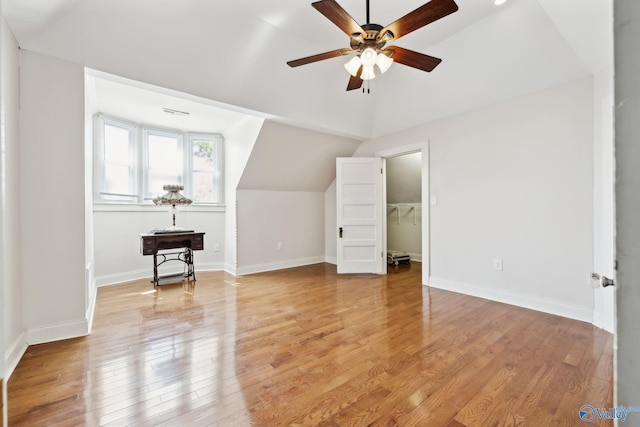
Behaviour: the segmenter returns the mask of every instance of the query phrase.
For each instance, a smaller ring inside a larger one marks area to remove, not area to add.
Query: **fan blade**
[[[355,20],[334,0],[322,0],[312,3],[312,6],[337,26],[350,37],[354,34],[360,33],[364,34],[365,32]]]
[[[458,7],[454,0],[431,0],[431,1],[416,9],[382,29],[378,35],[378,39],[383,37],[387,31],[391,32],[396,40],[405,35],[446,16],[458,10]]]
[[[418,69],[428,72],[432,71],[442,60],[434,57],[410,50],[396,46],[391,46],[383,50],[393,52],[391,57],[395,62]]]
[[[358,70],[358,71],[356,76],[351,76],[349,80],[348,85],[346,90],[348,91],[356,89],[358,89],[362,86],[363,82],[362,78],[361,80],[361,75],[363,68],[362,64]]]
[[[323,60],[341,56],[347,55],[353,52],[353,50],[348,48],[343,48],[335,50],[302,58],[296,60],[288,61],[287,64],[291,67],[295,67]]]

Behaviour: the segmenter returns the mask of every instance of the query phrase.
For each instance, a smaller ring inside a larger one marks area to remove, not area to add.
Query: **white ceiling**
[[[245,113],[255,113],[300,126],[363,139],[384,135],[438,118],[459,113],[595,74],[612,64],[612,0],[510,0],[499,8],[490,0],[457,0],[459,11],[400,39],[394,44],[444,59],[431,74],[397,64],[371,82],[371,94],[345,90],[349,76],[343,68],[346,58],[336,58],[292,69],[285,64],[289,60],[348,46],[348,37],[310,6],[311,0],[236,0],[232,2],[191,0],[3,0],[3,12],[21,48],[80,63],[90,68],[145,83],[136,93],[154,92],[154,86],[165,88],[162,95],[175,98],[139,98],[118,105],[124,80],[101,82],[106,75],[94,73],[96,101],[116,111],[159,111],[159,107],[192,108],[194,121],[201,114],[211,126],[210,116],[220,114],[219,127],[232,126]],[[384,26],[421,5],[425,0],[371,1],[371,21]],[[365,0],[337,0],[358,22],[365,23]],[[148,123],[153,119],[144,117],[139,120]],[[220,112],[231,107],[234,113]]]
[[[218,103],[214,101],[127,79],[94,70],[87,70],[86,85],[89,94],[87,98],[89,111],[92,115],[98,113],[145,125],[153,125],[171,129],[200,133],[224,133],[238,124],[249,114],[256,115],[252,112],[247,112],[233,106]],[[187,114],[166,113],[165,109],[182,112]]]

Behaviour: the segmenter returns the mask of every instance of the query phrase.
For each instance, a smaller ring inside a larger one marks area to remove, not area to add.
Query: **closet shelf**
[[[417,208],[422,207],[422,203],[396,203],[392,204],[387,204],[387,208],[395,209],[397,216],[397,224],[399,225],[401,224],[400,217],[400,207],[409,207],[409,211],[413,211],[413,225],[417,224]]]

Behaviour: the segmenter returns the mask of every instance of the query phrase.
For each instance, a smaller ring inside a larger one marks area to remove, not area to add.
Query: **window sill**
[[[93,203],[93,212],[167,212],[171,207],[167,205],[140,204],[122,203],[101,203]],[[225,212],[227,207],[223,205],[191,204],[193,205],[178,206],[177,209],[182,212]]]

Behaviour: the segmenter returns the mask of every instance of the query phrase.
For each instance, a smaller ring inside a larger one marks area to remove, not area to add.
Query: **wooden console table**
[[[193,260],[193,250],[204,250],[204,232],[184,231],[186,232],[168,232],[141,234],[141,251],[142,255],[153,255],[154,267],[154,273],[153,280],[154,286],[158,286],[161,279],[182,276],[186,278],[192,278],[196,281]],[[186,272],[162,276],[158,275],[158,267],[167,261],[182,261],[186,266]],[[176,252],[165,252],[159,253],[159,251],[171,249],[184,249]],[[159,258],[163,259],[158,262]]]

